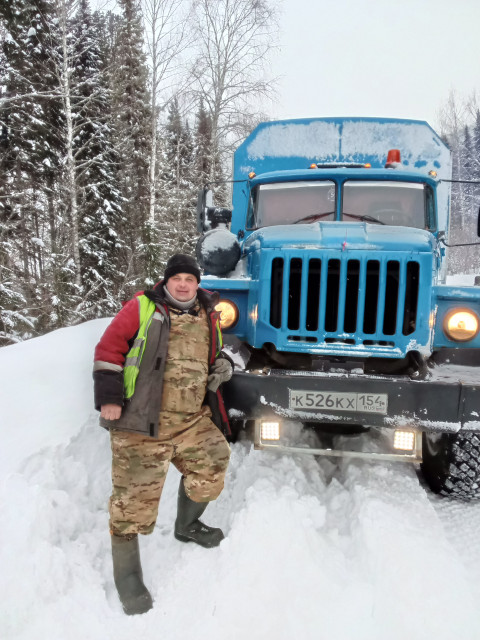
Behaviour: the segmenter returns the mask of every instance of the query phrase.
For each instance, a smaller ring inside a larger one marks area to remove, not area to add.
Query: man
[[[96,408],[101,410],[100,424],[110,430],[112,453],[112,474],[113,490],[109,505],[114,579],[124,610],[127,614],[143,613],[152,607],[152,599],[143,582],[137,534],[150,534],[155,525],[161,493],[170,461],[182,474],[178,496],[178,509],[174,534],[182,542],[192,541],[207,548],[219,545],[224,536],[220,529],[207,526],[199,520],[209,501],[216,499],[222,491],[231,449],[220,429],[228,433],[228,421],[219,389],[220,384],[231,377],[233,369],[230,359],[221,351],[222,343],[218,314],[214,308],[219,296],[199,288],[200,270],[195,260],[185,254],[175,254],[168,260],[163,279],[152,290],[139,293],[123,307],[108,327],[95,349],[94,379]]]

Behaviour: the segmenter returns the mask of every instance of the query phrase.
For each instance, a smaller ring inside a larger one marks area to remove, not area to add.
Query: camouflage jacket
[[[160,281],[152,290],[139,293],[123,307],[107,328],[95,349],[94,366],[94,386],[95,406],[98,411],[105,404],[116,404],[123,407],[121,417],[114,421],[100,419],[100,426],[141,433],[153,437],[158,437],[158,419],[162,405],[162,393],[169,342],[171,321],[168,307],[163,294],[163,281]],[[127,401],[124,396],[123,368],[126,356],[134,340],[139,328],[139,307],[136,296],[144,294],[156,304],[155,320],[151,322],[133,396]],[[214,307],[218,300],[218,294],[199,288],[197,292],[197,298],[206,313],[209,331],[209,347],[208,366],[212,365],[221,349],[221,334],[219,328],[219,316]],[[227,415],[220,390],[214,392],[207,390],[204,402],[210,406],[212,413],[212,419],[225,435],[230,435],[230,430]],[[220,357],[229,357],[221,352]]]

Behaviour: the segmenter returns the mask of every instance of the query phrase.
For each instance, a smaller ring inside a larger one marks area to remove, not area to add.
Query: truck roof
[[[451,173],[450,151],[435,131],[425,121],[400,119],[344,117],[340,118],[320,118],[272,121],[259,124],[238,148],[234,156],[234,179],[243,179],[252,171],[258,174],[275,170],[287,170],[307,168],[313,163],[343,162],[370,163],[373,168],[384,168],[389,149],[400,149],[403,167],[413,169],[436,170],[441,178],[449,178]]]

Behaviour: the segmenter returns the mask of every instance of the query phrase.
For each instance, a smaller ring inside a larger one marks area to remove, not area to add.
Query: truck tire
[[[473,432],[462,432],[455,434],[423,434],[423,461],[421,465],[421,471],[426,481],[433,492],[467,501],[471,500],[480,499],[480,434]]]

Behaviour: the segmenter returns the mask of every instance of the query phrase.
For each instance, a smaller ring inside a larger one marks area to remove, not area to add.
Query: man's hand
[[[106,404],[101,406],[101,412],[100,414],[102,418],[109,420],[116,420],[120,418],[122,410],[121,406],[114,404]]]
[[[228,359],[224,358],[217,358],[210,370],[210,374],[208,378],[207,386],[209,390],[216,392],[220,385],[224,382],[228,381],[232,377],[233,371],[232,365]]]

